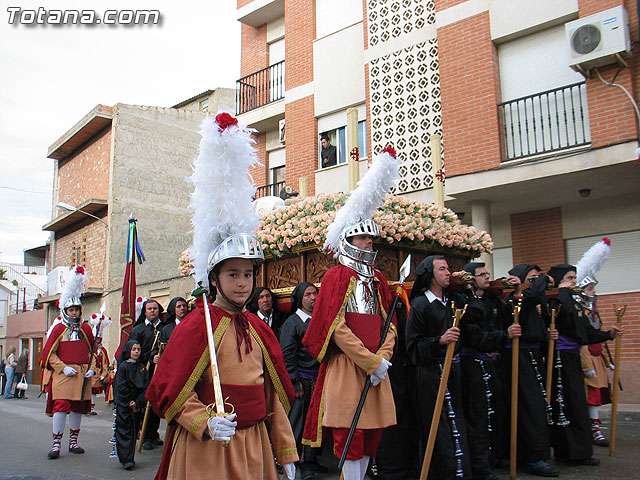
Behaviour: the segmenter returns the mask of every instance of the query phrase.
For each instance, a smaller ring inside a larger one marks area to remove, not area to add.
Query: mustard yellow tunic
[[[390,329],[382,347],[376,354],[369,351],[358,337],[346,325],[344,316],[341,317],[333,333],[332,340],[343,353],[334,354],[329,358],[324,386],[322,427],[345,428],[350,427],[368,375],[374,372],[381,362],[383,357],[388,360],[392,358],[396,337],[395,328]],[[388,375],[379,385],[370,387],[362,413],[356,428],[365,429],[382,428],[396,424],[395,407]]]
[[[286,413],[279,400],[269,376],[265,374],[265,368],[261,349],[253,338],[253,348],[250,353],[246,353],[244,341],[241,346],[242,360],[240,363],[233,322],[225,330],[217,350],[221,381],[222,384],[262,385],[266,382],[267,419],[249,428],[237,430],[228,447],[223,447],[221,442],[211,440],[207,433],[207,415],[204,404],[199,400],[196,392],[191,392],[188,398],[173,419],[182,427],[178,433],[168,472],[168,479],[187,479],[214,478],[218,480],[257,480],[261,479],[278,480],[278,475],[275,468],[274,455],[280,464],[298,461],[296,445]],[[204,382],[212,382],[211,371],[208,366],[200,378]]]

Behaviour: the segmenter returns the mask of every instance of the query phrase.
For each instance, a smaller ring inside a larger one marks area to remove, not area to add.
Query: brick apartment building
[[[49,147],[48,157],[54,160],[53,217],[42,229],[51,231],[49,263],[53,279],[49,283],[48,296],[39,300],[48,306],[48,326],[58,313],[55,303],[61,290],[55,277],[75,264],[83,264],[89,275],[83,302],[83,312],[86,318],[106,302],[106,313],[115,320],[104,343],[109,352],[114,354],[119,338],[118,320],[125,267],[129,217],[133,212],[138,221],[139,240],[147,261],[136,269],[138,296],[153,296],[166,306],[172,297],[187,295],[193,288],[193,280],[181,276],[177,270],[180,253],[189,246],[190,214],[188,208],[190,190],[184,178],[191,173],[191,162],[196,155],[200,137],[197,131],[206,111],[233,110],[234,94],[232,89],[219,89],[205,92],[169,108],[117,104],[113,106],[98,105]],[[58,206],[61,202],[79,210],[61,210]]]
[[[241,76],[236,85],[236,109],[241,123],[255,127],[260,157],[265,166],[253,172],[262,193],[277,193],[284,182],[297,190],[300,178],[306,178],[309,195],[347,190],[346,109],[358,109],[360,155],[364,161],[390,143],[405,161],[397,192],[414,200],[429,202],[433,200],[430,135],[441,133],[446,179],[446,204],[468,223],[490,232],[496,245],[494,255],[485,259],[496,278],[518,263],[536,263],[545,269],[556,263],[577,262],[588,247],[604,236],[611,237],[613,254],[598,276],[599,308],[607,326],[614,320],[613,305],[627,305],[622,371],[625,387],[621,402],[640,402],[640,382],[632,374],[640,365],[640,274],[640,219],[638,143],[638,121],[631,98],[639,98],[637,1],[548,0],[535,2],[523,0],[238,0],[237,18],[242,24]],[[631,51],[607,58],[586,77],[569,66],[577,61],[565,32],[565,24],[594,15],[598,30],[614,21]],[[320,136],[327,132],[338,151],[338,166],[320,169]],[[628,33],[620,10],[623,6],[629,18]]]

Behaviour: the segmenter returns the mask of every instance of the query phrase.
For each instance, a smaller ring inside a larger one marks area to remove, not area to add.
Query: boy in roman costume
[[[53,417],[53,445],[47,457],[54,460],[60,456],[61,441],[68,415],[70,428],[69,453],[84,454],[84,449],[78,445],[78,437],[80,430],[82,415],[90,412],[91,395],[90,382],[85,382],[85,376],[88,380],[95,375],[95,369],[89,367],[90,352],[93,345],[94,337],[90,326],[82,320],[82,304],[80,298],[87,280],[84,268],[78,265],[65,274],[65,285],[59,301],[60,315],[50,330],[40,358],[40,364],[43,369],[43,384],[47,393],[46,413]]]
[[[592,432],[592,441],[594,445],[608,447],[609,443],[600,430],[599,406],[611,403],[610,388],[607,369],[613,368],[605,354],[606,342],[581,347],[581,359],[583,372],[587,386],[587,400]],[[577,285],[582,289],[583,293],[574,297],[582,308],[587,319],[595,329],[601,330],[602,324],[596,305],[597,295],[595,289],[598,282],[595,275],[610,255],[611,248],[609,239],[605,237],[590,248],[576,265],[577,273]]]
[[[90,323],[92,325],[95,338],[95,348],[93,362],[92,366],[96,373],[91,380],[91,415],[97,415],[95,408],[97,395],[104,392],[106,400],[106,386],[110,383],[109,372],[109,357],[106,349],[102,344],[105,330],[112,322],[111,318],[101,313],[95,313],[91,316]]]
[[[213,475],[218,479],[278,479],[274,458],[283,466],[287,479],[295,479],[296,445],[287,416],[294,394],[276,337],[265,323],[245,308],[255,287],[255,276],[264,259],[261,244],[253,234],[258,225],[251,201],[256,189],[250,181],[248,170],[256,161],[249,130],[237,127],[237,120],[226,114],[219,114],[215,120],[207,116],[201,127],[202,138],[191,181],[196,186],[192,196],[194,243],[191,249],[194,260],[196,281],[215,298],[212,304],[199,293],[195,308],[175,329],[158,365],[146,395],[155,411],[167,419],[169,426],[162,461],[155,478],[202,478]],[[212,411],[215,384],[210,363],[205,308],[209,310],[219,369],[220,387],[226,403],[233,404],[234,414],[227,405],[226,413]]]
[[[390,383],[386,377],[396,340],[395,319],[380,349],[381,333],[393,299],[386,278],[374,265],[377,252],[373,250],[373,238],[380,235],[380,228],[372,219],[374,212],[384,203],[384,197],[398,177],[399,160],[395,158],[395,151],[389,148],[381,152],[329,227],[324,248],[338,258],[340,264],[326,271],[303,344],[321,365],[305,425],[303,444],[318,447],[322,442],[322,427],[332,428],[335,456],[341,457],[349,431],[367,376],[371,376],[372,387],[368,393],[342,472],[345,480],[363,480],[370,457],[375,456],[382,429],[396,423],[395,408]]]

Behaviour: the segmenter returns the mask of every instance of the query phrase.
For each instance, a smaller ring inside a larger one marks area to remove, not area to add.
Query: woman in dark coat
[[[114,390],[116,409],[116,445],[118,457],[125,470],[131,470],[135,465],[134,457],[137,435],[146,402],[145,395],[149,380],[148,373],[144,364],[140,362],[141,346],[137,341],[130,340],[121,353],[114,383]]]

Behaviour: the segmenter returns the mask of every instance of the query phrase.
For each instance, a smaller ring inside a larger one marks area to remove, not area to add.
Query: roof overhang
[[[284,16],[284,0],[254,0],[237,10],[237,20],[244,24],[257,28]]]
[[[95,107],[76,124],[61,137],[49,147],[47,156],[52,159],[63,160],[71,156],[85,145],[100,132],[111,125],[114,108],[100,104]]]
[[[76,207],[79,210],[70,211],[63,214],[54,219],[43,226],[41,230],[57,232],[66,228],[88,217],[85,213],[89,213],[93,215],[106,208],[108,204],[107,200],[101,199],[92,199],[87,200]]]

